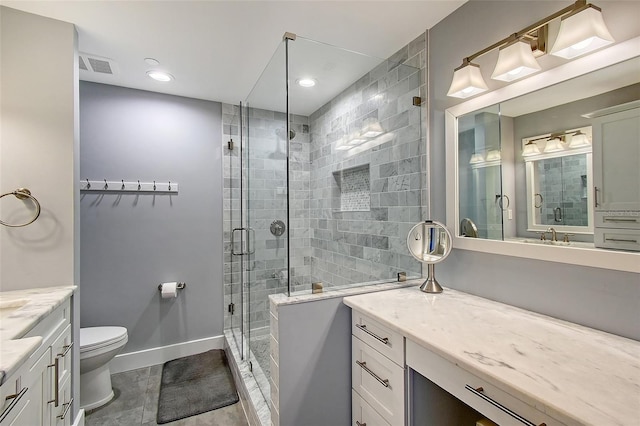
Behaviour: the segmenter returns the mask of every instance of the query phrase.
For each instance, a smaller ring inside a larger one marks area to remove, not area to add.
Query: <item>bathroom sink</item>
[[[0,299],[0,320],[1,320],[11,315],[11,314],[25,305],[31,300],[22,298],[20,299],[12,299],[4,300]]]
[[[548,245],[563,246],[569,246],[573,244],[571,242],[553,241],[549,240],[529,239],[525,239],[521,241],[525,243],[536,244]]]

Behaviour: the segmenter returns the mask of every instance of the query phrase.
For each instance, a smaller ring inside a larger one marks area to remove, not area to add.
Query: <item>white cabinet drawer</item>
[[[623,215],[618,212],[613,212],[595,211],[595,227],[630,229],[635,229],[640,230],[640,215],[636,211],[635,215],[627,214],[629,215]]]
[[[71,393],[71,381],[70,376],[67,376],[60,385],[59,392],[59,397],[60,401],[58,407],[52,407],[51,426],[70,426],[71,414],[70,410],[73,399]]]
[[[594,245],[597,247],[625,250],[640,251],[640,230],[627,229],[594,228]]]
[[[390,329],[379,322],[352,309],[352,334],[400,366],[404,367],[404,341],[402,335]]]
[[[34,326],[30,331],[26,333],[24,337],[41,336],[43,340],[42,345],[43,347],[50,346],[51,344],[70,323],[71,311],[69,298],[67,299],[43,320]]]
[[[352,388],[379,414],[391,425],[404,425],[405,412],[404,407],[404,396],[405,390],[404,369],[387,358],[354,336],[352,340]]]
[[[68,325],[66,328],[51,345],[52,349],[52,355],[54,366],[57,358],[58,368],[58,374],[57,379],[60,385],[70,375],[72,366],[71,361],[72,353],[71,355],[72,342],[71,325]]]
[[[388,422],[385,421],[383,417],[378,414],[358,393],[352,390],[352,426],[390,426]]]
[[[407,366],[411,368],[466,404],[501,426],[521,426],[525,425],[534,426],[540,425],[557,426],[565,424],[534,407],[535,402],[531,400],[529,404],[492,385],[434,353],[408,340],[406,346]]]

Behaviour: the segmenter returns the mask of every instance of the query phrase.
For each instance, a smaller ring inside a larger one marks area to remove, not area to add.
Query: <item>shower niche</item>
[[[336,191],[337,195],[335,204],[337,204],[336,209],[341,212],[349,212],[370,211],[371,207],[371,194],[369,164],[359,166],[332,172],[337,185]]]

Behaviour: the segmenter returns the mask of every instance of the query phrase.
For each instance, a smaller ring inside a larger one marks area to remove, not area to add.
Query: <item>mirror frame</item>
[[[447,222],[453,237],[453,248],[509,256],[631,272],[640,273],[640,253],[609,250],[605,249],[543,245],[530,243],[469,238],[460,236],[459,193],[458,170],[458,134],[457,117],[509,100],[615,64],[635,57],[640,56],[640,36],[622,42],[572,61],[474,98],[449,108],[445,112],[446,178],[446,200]]]

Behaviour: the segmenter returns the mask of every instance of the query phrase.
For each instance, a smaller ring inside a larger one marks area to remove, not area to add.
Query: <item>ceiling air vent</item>
[[[82,70],[88,71],[88,69],[82,57],[80,55],[79,58],[79,68]]]
[[[116,74],[118,69],[116,63],[111,59],[90,54],[80,53],[79,56],[79,68],[86,71],[91,72],[103,74],[107,74],[111,75]]]

